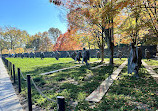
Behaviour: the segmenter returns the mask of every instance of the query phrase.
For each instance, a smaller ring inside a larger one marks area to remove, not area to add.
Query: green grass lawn
[[[93,109],[88,106],[91,105],[87,102],[83,101],[76,107],[76,111],[78,110],[97,111],[103,111],[107,110],[112,111],[144,111],[149,110],[156,111],[157,108],[158,110],[158,85],[155,81],[151,76],[151,75],[147,73],[146,69],[143,66],[139,72],[139,79],[134,78],[132,74],[127,74],[127,67],[125,67],[122,71],[119,77],[119,80],[114,81],[108,92],[99,103],[96,103],[94,108]]]
[[[66,105],[66,109],[69,110],[73,109],[72,102],[78,102],[78,108],[80,105],[90,93],[98,87],[102,81],[106,79],[118,66],[126,60],[126,57],[121,60],[117,58],[114,58],[114,66],[110,66],[108,65],[97,68],[92,70],[91,67],[94,67],[101,64],[102,63],[91,63],[90,66],[85,66],[77,67],[75,68],[62,71],[48,75],[41,76],[39,73],[46,72],[71,66],[78,64],[74,62],[68,63],[68,62],[73,60],[69,58],[60,58],[60,61],[58,61],[53,58],[45,58],[44,60],[40,60],[39,58],[34,59],[24,58],[26,59],[16,58],[6,58],[10,61],[15,64],[16,67],[20,67],[24,75],[27,74],[32,74],[32,76],[35,82],[44,94],[48,95],[46,96],[55,100],[56,100],[56,97],[60,95],[65,97],[67,103]],[[56,103],[51,102],[44,98],[38,93],[34,87],[33,85],[32,87],[32,98],[33,104],[37,105],[48,110],[52,109],[56,110],[57,106]],[[27,92],[25,86],[26,88],[26,82],[22,80],[22,92],[21,94],[26,97]],[[98,61],[99,60],[95,58],[91,58],[93,59],[90,59],[90,62],[94,61]],[[109,59],[105,59],[105,61],[109,61]]]
[[[60,69],[73,66],[78,65],[78,62],[76,62],[71,58],[61,58],[58,60],[57,60],[54,58],[45,58],[42,60],[39,58],[23,58],[25,59],[19,58],[7,58],[8,60],[14,64],[15,64],[16,69],[17,68],[20,68],[22,72],[24,75],[28,74],[35,75],[40,74],[42,73],[51,71]],[[94,62],[99,60],[95,58],[91,58],[89,62]]]
[[[147,61],[147,59],[143,59],[144,61],[145,62],[150,66],[152,67],[154,71],[158,74],[158,60],[154,60],[150,59],[150,61]]]
[[[154,66],[158,66],[158,60],[154,60],[150,59],[150,61],[148,60],[147,62],[147,59],[142,59],[149,65]]]

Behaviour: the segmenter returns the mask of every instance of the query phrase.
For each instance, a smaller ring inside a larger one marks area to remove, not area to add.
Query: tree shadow
[[[138,79],[133,77],[133,75],[129,75],[125,73],[127,73],[127,67],[123,69],[121,77],[119,80],[115,81],[114,82],[112,86],[110,88],[107,95],[102,98],[101,104],[98,105],[97,109],[102,110],[106,109],[107,110],[112,110],[122,108],[120,109],[132,110],[138,107],[137,106],[137,105],[133,103],[137,103],[141,105],[146,105],[146,109],[152,109],[152,107],[156,109],[158,108],[157,104],[158,102],[157,92],[158,86],[157,84],[148,72],[142,67],[142,68],[139,72],[139,77]],[[144,108],[143,110],[145,110]],[[127,104],[124,104],[125,103]]]
[[[75,63],[55,63],[57,64],[53,64],[49,66],[43,66],[45,67],[41,66],[35,68],[33,69],[35,70],[31,71],[24,72],[24,74],[37,74],[35,75],[40,74],[46,72],[52,71],[60,69],[67,67],[69,67],[73,65],[74,64],[75,66]]]

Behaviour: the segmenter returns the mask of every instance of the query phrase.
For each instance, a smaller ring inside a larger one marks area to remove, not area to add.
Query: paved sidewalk
[[[0,59],[0,111],[23,111],[22,107],[19,102],[17,95],[16,96],[15,91],[12,85],[11,81],[7,72],[6,68],[5,68],[1,58]]]
[[[122,63],[119,67],[120,68],[118,68],[105,80],[101,83],[99,87],[90,94],[85,100],[88,101],[99,102],[107,91],[108,91],[109,88],[113,82],[113,81],[117,79],[117,77],[121,71],[126,65],[127,63],[127,59],[126,61]]]

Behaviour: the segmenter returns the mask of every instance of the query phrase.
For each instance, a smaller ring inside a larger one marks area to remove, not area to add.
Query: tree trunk
[[[110,65],[113,65],[113,50],[114,44],[113,43],[109,41],[110,43],[110,48],[109,46],[110,50]]]
[[[104,31],[104,27],[102,27],[102,36],[101,49],[101,62],[104,62],[104,36],[103,38],[104,34],[103,36]]]
[[[104,60],[104,48],[103,43],[101,47],[100,46],[101,54],[100,52],[101,56],[101,62],[105,61]]]
[[[88,45],[90,51],[90,43],[88,41]]]
[[[114,45],[112,41],[112,36],[113,38],[112,33],[112,29],[110,28],[109,27],[108,34],[109,32],[108,37],[108,41],[109,55],[110,60],[109,64],[112,65],[113,65],[113,47]]]

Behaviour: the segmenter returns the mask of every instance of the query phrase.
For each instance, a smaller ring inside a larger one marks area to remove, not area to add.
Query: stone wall
[[[124,46],[120,47],[114,47],[114,58],[118,57],[118,51],[119,49],[122,53],[122,57],[124,58],[127,58],[129,56],[129,52],[130,52],[129,46]],[[145,49],[148,49],[150,53],[152,59],[154,56],[152,55],[156,55],[156,45],[154,46],[141,46],[143,59],[145,56]],[[69,54],[71,55],[74,51],[59,51],[61,56],[60,56],[61,58],[68,57],[68,56],[67,52],[71,53]],[[100,49],[91,49],[90,51],[89,49],[90,55],[90,57],[94,58],[95,56],[96,58],[96,52]],[[54,57],[55,54],[53,54],[57,52],[44,52],[45,57]],[[105,49],[104,53],[104,57],[109,57],[109,49]],[[35,57],[40,57],[40,52],[35,52]],[[24,53],[24,57],[29,57],[29,54],[28,53]],[[10,55],[6,54],[1,55],[7,57]],[[21,54],[17,54],[17,57],[21,57]]]

